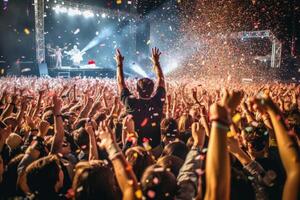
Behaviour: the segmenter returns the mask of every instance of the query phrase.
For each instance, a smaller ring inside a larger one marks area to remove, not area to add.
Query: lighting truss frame
[[[38,64],[45,62],[45,46],[44,27],[44,0],[34,0],[34,4],[35,22],[35,34],[36,52],[36,60]]]
[[[280,68],[281,62],[282,48],[282,44],[270,30],[261,30],[259,31],[247,31],[231,33],[227,35],[220,35],[218,36],[224,38],[241,39],[261,38],[269,38],[272,44],[271,67],[274,68]]]

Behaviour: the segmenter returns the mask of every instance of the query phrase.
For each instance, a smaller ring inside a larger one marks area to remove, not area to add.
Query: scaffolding
[[[36,60],[38,64],[45,62],[45,46],[44,27],[44,0],[34,0],[35,21],[35,33],[36,51]]]
[[[272,44],[271,55],[271,67],[274,68],[280,68],[281,63],[282,45],[282,44],[270,30],[263,30],[259,31],[247,31],[231,33],[226,35],[227,34],[219,34],[218,37],[223,38],[243,39],[260,38],[268,38]]]

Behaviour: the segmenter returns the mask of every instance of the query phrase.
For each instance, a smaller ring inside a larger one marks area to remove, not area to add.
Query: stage
[[[102,77],[102,78],[106,77],[111,78],[115,77],[116,73],[116,70],[111,68],[100,67],[95,65],[83,65],[79,66],[75,66],[77,67],[71,66],[64,66],[57,68],[48,68],[48,70],[49,76],[54,77],[64,77],[66,78],[78,76],[84,77]]]

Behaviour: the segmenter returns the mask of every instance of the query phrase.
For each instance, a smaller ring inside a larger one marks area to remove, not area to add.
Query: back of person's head
[[[152,94],[154,89],[154,83],[151,79],[147,78],[142,78],[137,81],[137,89],[139,96],[143,98],[147,98],[151,97]]]
[[[89,136],[85,129],[84,128],[80,128],[80,129],[74,131],[73,134],[74,140],[77,145],[83,150],[88,150],[89,144]]]
[[[23,159],[24,155],[25,154],[20,154],[10,160],[7,166],[6,170],[4,174],[4,182],[5,194],[4,194],[7,198],[12,197],[15,195],[16,195],[17,189],[16,184],[17,186],[17,180],[18,176],[17,169],[20,162]]]
[[[170,141],[174,141],[177,137],[178,139],[178,126],[176,120],[175,120],[171,118],[166,118],[161,121],[161,131],[162,139],[165,140]]]
[[[63,185],[63,172],[62,172],[58,157],[54,155],[50,155],[45,157],[44,157],[37,160],[30,164],[26,169],[26,174],[27,184],[31,192],[37,195],[38,196],[45,198],[48,196],[49,198],[60,190]]]
[[[115,199],[116,191],[116,186],[113,172],[105,163],[99,160],[100,161],[81,162],[76,165],[75,171],[75,175],[73,181],[72,188],[75,194],[73,199],[80,200],[87,200],[85,199],[94,200],[99,199],[108,200]]]
[[[147,168],[142,177],[141,181],[141,185],[143,192],[144,195],[146,199],[169,200],[173,200],[177,192],[177,185],[176,178],[173,173],[158,165],[152,165]]]
[[[172,142],[165,146],[164,150],[163,148],[162,156],[171,155],[176,156],[182,159],[183,160],[185,160],[186,156],[188,152],[188,149],[186,145],[181,141],[174,141],[176,142]]]
[[[193,118],[189,115],[183,115],[179,118],[178,125],[178,129],[180,133],[182,133],[190,129],[193,122]]]
[[[269,135],[267,129],[264,125],[260,123],[256,126],[250,125],[245,128],[244,129],[242,132],[242,136],[244,140],[246,148],[251,152],[260,152],[264,150],[268,144]]]
[[[128,161],[132,166],[133,170],[135,173],[139,181],[141,178],[143,173],[147,167],[155,163],[154,159],[149,155],[147,151],[142,147],[136,146],[138,147],[133,147],[128,149],[125,154],[126,158]]]
[[[19,147],[20,147],[20,146],[23,142],[22,137],[15,133],[11,133],[6,140],[6,144],[10,147],[11,150],[13,150]]]
[[[167,156],[160,157],[157,162],[157,164],[163,167],[163,168],[170,169],[173,174],[177,177],[179,173],[180,169],[185,161],[176,156],[171,155],[167,155]]]

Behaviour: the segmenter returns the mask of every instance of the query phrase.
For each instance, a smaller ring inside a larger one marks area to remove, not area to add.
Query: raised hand
[[[118,66],[122,66],[123,64],[124,58],[121,53],[119,49],[116,49],[116,52],[114,58]]]
[[[205,139],[205,131],[204,129],[199,122],[194,122],[191,127],[192,136],[194,141],[194,146],[198,146],[203,147]]]
[[[152,48],[152,53],[151,60],[154,65],[157,65],[159,62],[159,60],[161,53],[159,49],[155,47],[156,48]]]
[[[48,122],[43,120],[43,121],[40,122],[39,127],[39,131],[38,136],[43,137],[45,137],[49,129],[50,125]]]
[[[62,102],[60,98],[58,98],[58,97],[55,93],[53,96],[53,111],[54,115],[60,115],[62,106]]]
[[[270,109],[274,109],[278,110],[276,106],[269,96],[263,95],[264,96],[260,96],[250,99],[250,102],[253,108],[253,109],[257,110],[261,113],[263,114],[267,113]]]
[[[93,135],[94,133],[93,127],[91,122],[87,122],[86,124],[85,122],[85,128],[86,132],[90,135]]]
[[[227,140],[227,145],[229,152],[234,153],[232,154],[238,153],[242,150],[241,149],[239,145],[238,140],[233,137],[228,137]]]
[[[98,137],[99,137],[101,141],[100,146],[106,148],[104,149],[108,149],[111,144],[115,143],[115,137],[112,131],[108,126],[108,120],[104,120],[106,121],[100,122],[98,129]]]
[[[221,105],[223,106],[228,110],[229,114],[233,114],[232,113],[240,103],[244,95],[244,92],[242,91],[235,91],[229,92],[226,90],[224,90],[223,93],[221,101]]]

